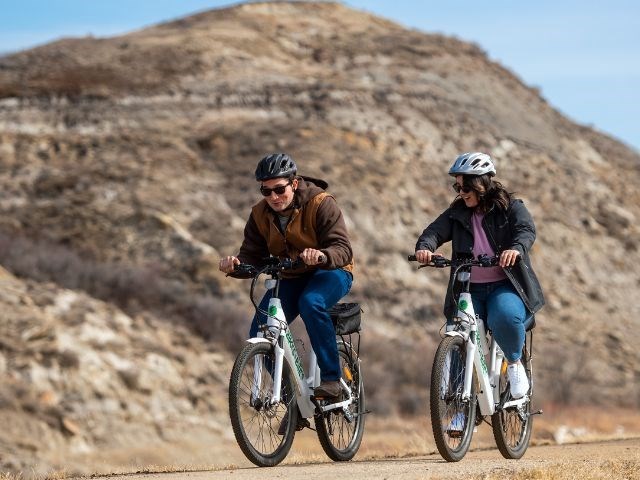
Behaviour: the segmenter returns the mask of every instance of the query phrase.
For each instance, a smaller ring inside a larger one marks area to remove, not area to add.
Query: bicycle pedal
[[[305,428],[309,428],[312,426],[307,418],[304,418],[300,419],[299,417],[296,427],[296,431],[300,431],[304,429]]]

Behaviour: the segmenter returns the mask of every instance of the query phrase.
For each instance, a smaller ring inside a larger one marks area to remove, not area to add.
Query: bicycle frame
[[[518,407],[529,401],[528,395],[499,406],[499,380],[505,355],[492,337],[489,350],[487,344],[487,336],[484,325],[484,321],[475,315],[470,292],[462,291],[458,298],[458,309],[454,319],[454,324],[447,327],[446,336],[459,336],[464,339],[466,348],[466,366],[462,397],[466,401],[471,400],[471,392],[474,369],[477,376],[479,387],[476,394],[482,416],[491,415],[499,408]],[[471,273],[462,271],[457,273],[459,282],[468,282]],[[489,367],[487,363],[487,355],[489,359]]]
[[[250,343],[268,343],[273,345],[275,352],[275,362],[273,376],[273,389],[271,399],[271,404],[277,404],[281,400],[280,396],[283,367],[285,360],[294,373],[296,388],[296,401],[303,418],[313,417],[317,407],[323,412],[340,408],[346,407],[353,402],[351,390],[341,377],[340,383],[348,398],[340,402],[321,406],[313,401],[313,388],[320,384],[320,370],[318,366],[316,354],[311,347],[309,354],[309,376],[305,374],[304,367],[297,350],[294,339],[285,317],[280,300],[277,296],[279,284],[279,279],[268,279],[265,283],[266,288],[274,290],[274,296],[270,299],[267,312],[267,329],[265,333],[258,331],[258,336],[247,340]],[[261,386],[261,371],[262,365],[257,358],[254,373],[254,381],[252,387],[252,393],[256,395]]]

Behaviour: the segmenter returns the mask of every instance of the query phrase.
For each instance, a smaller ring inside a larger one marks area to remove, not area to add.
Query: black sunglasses
[[[469,187],[461,185],[457,183],[454,183],[452,186],[456,193],[461,193],[461,192],[466,194],[472,191],[473,189]]]
[[[263,196],[268,197],[270,196],[273,191],[276,195],[282,195],[285,193],[287,186],[292,185],[292,182],[285,183],[287,184],[277,186],[273,188],[270,188],[263,186],[260,187],[260,191]]]

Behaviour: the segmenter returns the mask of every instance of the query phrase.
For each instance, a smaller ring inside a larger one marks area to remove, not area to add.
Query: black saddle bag
[[[334,324],[337,335],[345,335],[358,332],[361,330],[361,313],[362,311],[359,303],[338,303],[328,310]]]

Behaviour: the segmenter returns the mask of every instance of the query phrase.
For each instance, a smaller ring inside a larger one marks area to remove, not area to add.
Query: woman
[[[416,258],[421,263],[429,263],[438,247],[448,241],[452,240],[452,260],[460,258],[485,254],[499,257],[499,267],[472,267],[470,289],[475,313],[485,320],[508,362],[507,372],[512,396],[516,399],[521,398],[528,392],[529,386],[525,371],[520,359],[525,339],[525,321],[543,306],[544,300],[540,285],[532,269],[528,253],[535,239],[535,227],[531,216],[521,200],[516,199],[498,182],[492,178],[497,174],[491,157],[485,153],[473,152],[459,155],[448,172],[455,177],[454,189],[458,195],[450,207],[423,231],[416,244]],[[446,297],[444,312],[449,322],[456,312],[451,283]]]

